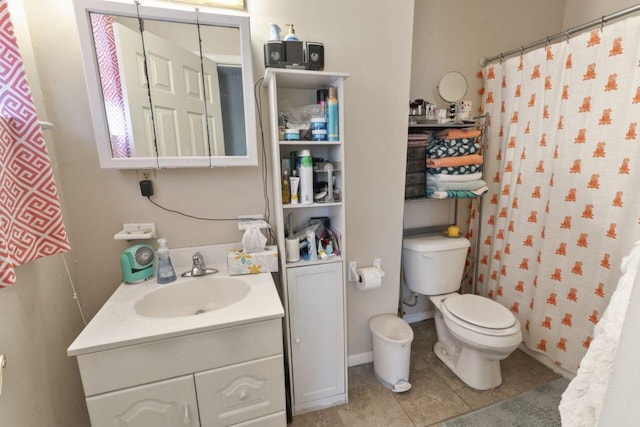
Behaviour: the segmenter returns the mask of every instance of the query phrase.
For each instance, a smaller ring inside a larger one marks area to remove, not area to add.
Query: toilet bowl
[[[518,346],[523,339],[519,321],[511,312],[497,302],[480,296],[469,294],[461,295],[454,293],[452,294],[429,297],[437,309],[435,318],[438,341],[434,346],[434,353],[444,363],[466,384],[475,389],[486,390],[500,386],[502,382],[500,362],[511,354]]]
[[[453,239],[438,235],[405,238],[403,242],[403,254],[402,258],[405,284],[412,291],[429,297],[436,309],[435,321],[438,340],[434,347],[435,354],[444,363],[464,382],[471,387],[480,390],[485,390],[497,387],[502,383],[499,361],[504,359],[516,349],[522,340],[522,334],[519,321],[511,311],[494,301],[477,295],[469,294],[461,295],[457,293],[462,278],[465,259],[470,243],[466,238]]]

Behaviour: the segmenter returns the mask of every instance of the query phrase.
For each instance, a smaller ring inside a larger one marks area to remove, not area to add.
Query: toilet
[[[435,321],[438,341],[434,346],[434,353],[444,363],[467,385],[478,390],[486,390],[497,387],[503,382],[499,363],[516,349],[522,340],[522,334],[519,321],[508,309],[493,300],[473,294],[459,295],[458,291],[461,283],[466,257],[470,243],[466,238],[451,238],[440,235],[408,237],[403,240],[402,260],[405,284],[412,291],[429,297],[436,309]]]

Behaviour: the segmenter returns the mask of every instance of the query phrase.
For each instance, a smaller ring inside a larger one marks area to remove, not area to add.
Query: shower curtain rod
[[[521,54],[533,48],[548,44],[552,41],[557,39],[564,38],[568,39],[573,35],[599,25],[602,26],[608,22],[636,12],[640,11],[640,4],[609,14],[580,25],[544,38],[534,42],[499,54],[488,58],[484,56],[480,59],[481,66],[483,67],[497,60],[502,60],[516,54]]]

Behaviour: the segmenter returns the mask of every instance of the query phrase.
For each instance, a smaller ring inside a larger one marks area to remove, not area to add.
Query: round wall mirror
[[[454,103],[461,100],[466,95],[468,88],[467,80],[463,74],[459,72],[453,71],[447,73],[441,78],[437,88],[439,96],[445,101],[450,103]]]

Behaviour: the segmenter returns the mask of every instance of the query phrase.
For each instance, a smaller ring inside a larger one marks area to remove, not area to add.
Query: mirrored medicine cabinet
[[[173,4],[166,7],[154,7],[136,3],[99,0],[74,0],[94,128],[101,167],[127,169],[230,166],[257,166],[256,132],[253,77],[250,47],[249,16],[221,15]]]

